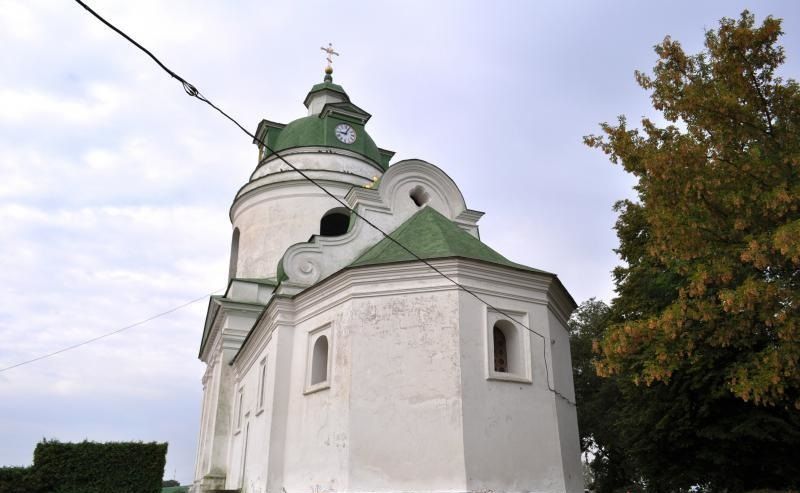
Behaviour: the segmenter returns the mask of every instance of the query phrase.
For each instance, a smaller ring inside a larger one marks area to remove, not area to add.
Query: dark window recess
[[[344,234],[347,232],[349,221],[349,216],[345,214],[337,212],[327,214],[323,217],[320,223],[320,236],[339,236]]]
[[[508,368],[507,347],[505,334],[501,329],[496,326],[493,329],[494,353],[494,366],[496,372],[508,372]]]
[[[233,232],[231,246],[231,251],[229,269],[229,280],[235,278],[237,274],[238,255],[239,247],[240,230],[236,227]]]

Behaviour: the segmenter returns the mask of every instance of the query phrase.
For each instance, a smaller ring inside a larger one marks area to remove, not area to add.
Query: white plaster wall
[[[208,437],[210,433],[213,433],[213,422],[217,405],[217,395],[216,386],[219,379],[217,368],[212,362],[207,369],[203,389],[203,405],[201,415],[201,428],[198,440],[198,448],[195,473],[195,480],[200,480],[203,476],[209,472],[210,456],[210,449]]]
[[[555,395],[548,390],[542,338],[529,333],[532,383],[525,383],[487,379],[487,366],[490,362],[487,350],[486,306],[467,293],[460,293],[462,386],[463,390],[465,456],[469,490],[552,492],[577,492],[582,490],[569,487],[565,482]],[[529,327],[541,333],[549,342],[550,334],[548,311],[546,305],[512,298],[482,294],[484,299],[500,310],[527,313]]]
[[[315,94],[308,103],[309,115],[314,115],[320,113],[325,104],[345,101],[344,98],[338,94],[326,91],[324,92]]]
[[[244,278],[272,278],[276,276],[278,262],[288,247],[296,243],[305,242],[313,235],[319,233],[320,221],[324,214],[330,210],[341,206],[332,198],[326,195],[312,184],[298,182],[292,186],[285,186],[279,189],[266,189],[238,201],[232,219],[234,227],[240,230],[238,259],[235,277]],[[343,184],[335,185],[326,183],[326,188],[338,197],[343,198],[351,186]]]
[[[240,233],[235,278],[275,278],[278,262],[288,247],[296,243],[308,241],[311,235],[319,233],[319,221],[327,211],[342,206],[338,202],[294,171],[280,159],[273,158],[255,170],[249,183],[240,190],[231,208],[231,218],[234,228],[239,228]],[[311,147],[283,152],[282,156],[296,168],[302,170],[341,200],[353,186],[363,186],[381,176],[381,170],[350,151]]]
[[[215,392],[213,414],[206,444],[209,450],[209,459],[206,474],[218,476],[225,476],[228,468],[228,442],[230,435],[230,424],[232,393],[234,383],[229,363],[236,351],[232,349],[224,349],[215,369],[214,379],[217,383],[214,387]]]
[[[466,485],[464,472],[460,383],[458,296],[454,289],[444,291],[398,294],[353,300],[347,303],[352,369],[350,428],[350,486],[352,491],[423,491],[464,490]]]
[[[395,294],[349,298],[351,291],[347,290],[324,302],[329,308],[319,313],[320,305],[310,304],[296,313],[298,324],[293,330],[283,327],[284,334],[291,334],[291,345],[272,359],[277,367],[273,375],[276,387],[287,381],[287,393],[282,397],[274,392],[274,421],[285,419],[285,439],[273,437],[271,447],[283,448],[282,460],[247,459],[245,485],[248,492],[286,489],[289,493],[330,490],[334,491],[461,490],[465,489],[460,392],[458,317],[458,295],[452,288],[432,293],[396,294],[396,289],[405,289],[416,284],[413,278],[385,284],[380,287]],[[330,331],[330,388],[307,394],[308,333],[327,326]],[[270,439],[270,433],[252,413],[258,384],[256,363],[248,370],[243,368],[244,410],[251,412],[248,453],[253,457],[275,456],[275,450],[254,449],[254,436]],[[232,440],[228,487],[239,487],[239,478],[233,472],[241,468],[242,432]],[[257,358],[246,358],[255,363],[262,358],[262,351]],[[265,480],[266,466],[270,477]]]
[[[555,341],[551,346],[555,388],[564,396],[556,399],[556,404],[562,461],[567,491],[574,492],[583,491],[583,480],[580,453],[579,432],[577,422],[573,376],[568,331],[564,323],[550,311],[548,315],[549,324],[551,328],[551,338]]]
[[[354,152],[339,148],[309,146],[301,148],[289,149],[279,152],[282,159],[273,155],[261,164],[252,174],[250,181],[242,190],[248,190],[257,186],[291,180],[303,180],[297,173],[288,172],[292,169],[283,160],[289,161],[294,167],[308,172],[327,171],[335,172],[347,175],[338,177],[342,182],[352,182],[353,176],[371,180],[373,177],[380,176],[381,172],[375,165],[368,162],[360,155]]]
[[[291,374],[280,378],[288,378],[285,436],[283,460],[283,485],[288,492],[339,491],[348,489],[347,465],[349,453],[348,418],[350,395],[349,333],[344,321],[347,307],[340,305],[323,313],[306,319],[298,324],[293,333],[290,368]],[[307,394],[309,348],[308,339],[310,333],[320,329],[327,330],[329,337],[329,372],[327,377],[330,387]],[[302,320],[304,315],[298,312],[298,318]]]
[[[418,263],[345,271],[343,277],[289,299],[275,300],[282,306],[277,326],[266,317],[255,331],[247,351],[233,365],[244,389],[243,414],[250,413],[239,434],[231,436],[227,487],[258,493],[348,491],[450,491],[581,492],[575,411],[548,389],[541,337],[531,336],[532,383],[487,380],[486,306]],[[498,308],[527,314],[529,324],[549,340],[556,337],[555,364],[558,369],[549,375],[571,396],[571,382],[563,372],[569,370],[568,345],[559,346],[567,332],[547,308],[546,280],[532,280],[530,275],[468,262],[452,260],[437,262],[448,274],[481,290],[481,296]],[[330,387],[311,393],[307,392],[308,336],[322,327],[329,331]],[[257,415],[258,363],[266,354],[268,360],[267,407]],[[244,431],[250,424],[244,482],[240,478]],[[231,391],[231,410],[236,399]]]
[[[242,389],[242,424],[237,430],[235,422],[237,415],[235,406],[238,392],[234,392],[234,399],[230,405],[234,411],[232,418],[232,431],[229,462],[230,468],[225,487],[232,489],[242,487],[247,493],[264,493],[267,489],[267,475],[272,423],[275,382],[275,370],[274,345],[271,339],[246,368],[236,367],[235,372],[240,376],[237,388]],[[260,362],[266,358],[267,371],[264,386],[264,404],[260,407],[258,394],[261,369]],[[247,458],[244,465],[244,473],[242,477],[242,457],[246,431],[247,433]]]

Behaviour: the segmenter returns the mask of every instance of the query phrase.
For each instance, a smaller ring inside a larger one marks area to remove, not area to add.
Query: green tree
[[[618,427],[618,403],[621,396],[616,377],[599,377],[595,370],[596,355],[592,347],[601,336],[608,324],[610,313],[610,306],[593,298],[582,303],[573,314],[569,321],[570,343],[573,365],[573,371],[581,449],[590,471],[591,482],[586,485],[599,493],[610,493],[619,489],[632,486],[634,473],[626,462],[624,449]]]
[[[611,308],[593,299],[581,304],[569,322],[581,446],[589,463],[593,480],[592,489],[599,493],[645,491],[652,492],[699,491],[744,491],[767,487],[781,488],[797,487],[800,469],[800,421],[796,413],[780,408],[754,405],[736,397],[726,390],[719,391],[721,378],[714,358],[701,365],[689,365],[675,372],[669,383],[656,382],[651,385],[636,385],[625,375],[598,376],[593,367],[600,355],[592,349],[608,329],[626,315],[618,311],[623,304]],[[643,296],[639,302],[632,300],[629,306],[641,306],[648,298]]]
[[[670,124],[662,127],[644,118],[641,131],[629,129],[623,117],[617,125],[602,124],[604,136],[587,136],[587,144],[600,148],[637,178],[638,202],[619,205],[624,215],[641,215],[645,233],[645,261],[678,277],[677,291],[663,299],[668,305],[645,306],[605,334],[601,347],[604,357],[598,368],[605,374],[625,372],[642,382],[667,381],[686,360],[695,362],[706,358],[709,351],[734,351],[738,354],[725,364],[725,386],[739,397],[759,404],[800,407],[800,185],[800,90],[794,80],[783,81],[775,72],[785,59],[783,48],[776,43],[781,33],[780,20],[769,17],[757,28],[752,15],[745,11],[739,20],[723,19],[718,30],[706,32],[706,50],[694,56],[686,55],[678,42],[667,38],[655,48],[659,58],[652,76],[637,72],[638,84],[652,92],[653,105]],[[621,287],[627,289],[626,268],[619,272]]]
[[[767,17],[759,27],[747,11],[737,20],[723,19],[718,29],[707,32],[704,52],[688,56],[677,42],[667,38],[655,48],[659,58],[652,75],[635,74],[640,85],[652,94],[653,105],[668,122],[662,127],[644,118],[641,130],[629,129],[624,117],[616,125],[602,124],[603,135],[586,137],[587,144],[601,149],[637,178],[638,200],[617,203],[619,253],[625,264],[614,271],[617,293],[605,324],[595,338],[593,364],[618,396],[616,401],[589,391],[577,405],[583,435],[604,436],[597,445],[616,451],[613,464],[622,477],[606,483],[610,491],[622,484],[639,485],[648,491],[684,491],[695,487],[710,491],[740,491],[760,487],[797,487],[800,483],[800,209],[800,90],[793,80],[784,81],[775,73],[786,57],[777,42],[782,33],[779,20]],[[599,402],[607,403],[607,422],[597,429],[595,417],[580,417]],[[584,377],[576,373],[576,388]]]
[[[638,178],[639,202],[621,205],[625,212],[638,208],[647,230],[645,257],[679,277],[678,288],[668,305],[644,311],[615,326],[605,335],[601,347],[604,357],[599,367],[604,374],[626,372],[642,382],[667,381],[687,360],[697,362],[720,350],[737,355],[725,364],[725,382],[729,390],[741,398],[758,404],[800,407],[800,89],[794,80],[783,81],[775,72],[785,59],[783,48],[776,43],[781,33],[780,21],[769,17],[757,28],[752,15],[745,11],[739,20],[723,19],[718,30],[706,32],[706,50],[692,57],[684,53],[679,43],[668,38],[655,48],[659,59],[652,76],[637,73],[638,84],[651,91],[653,104],[671,124],[660,127],[647,118],[642,121],[643,131],[629,129],[623,117],[617,125],[603,124],[604,136],[587,136],[587,144],[598,147]]]

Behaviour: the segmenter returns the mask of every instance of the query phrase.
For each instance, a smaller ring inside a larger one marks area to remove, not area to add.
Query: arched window
[[[231,249],[229,269],[229,279],[235,278],[237,273],[238,254],[239,246],[239,241],[240,233],[238,228],[235,228],[233,232],[231,245]]]
[[[313,350],[312,361],[311,379],[310,384],[315,385],[327,381],[328,363],[328,354],[329,346],[327,336],[321,336],[315,341]]]
[[[494,370],[497,372],[502,372],[504,373],[508,372],[508,354],[505,334],[504,334],[502,330],[495,325],[493,329],[494,355]]]
[[[349,211],[344,208],[337,208],[329,211],[323,216],[320,222],[320,236],[339,236],[344,234],[347,232],[350,218]]]
[[[508,320],[499,320],[493,325],[494,372],[520,374],[523,370],[522,366],[521,355],[517,331],[513,323]]]
[[[531,340],[529,332],[523,329],[528,323],[528,313],[513,312],[509,315],[503,314],[490,310],[487,314],[487,322],[484,327],[485,333],[485,367],[487,379],[525,383],[532,383],[532,363]]]

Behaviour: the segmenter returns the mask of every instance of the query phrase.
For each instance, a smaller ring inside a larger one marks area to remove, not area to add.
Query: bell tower
[[[278,261],[290,245],[307,240],[313,235],[334,235],[342,230],[330,227],[334,223],[329,221],[326,230],[321,229],[326,216],[342,212],[340,204],[289,166],[287,161],[341,200],[351,188],[367,186],[380,178],[394,153],[377,147],[365,127],[371,115],[351,102],[341,85],[333,84],[331,74],[326,74],[325,81],[312,87],[304,101],[310,115],[285,124],[264,120],[258,125],[256,143],[259,147],[259,161],[248,182],[238,192],[230,211],[230,217],[234,228],[231,255],[231,278],[276,278]]]
[[[324,79],[310,89],[303,102],[309,115],[285,124],[262,120],[258,125],[254,142],[258,147],[258,161],[247,183],[237,192],[229,212],[232,228],[228,290],[224,296],[211,297],[199,357],[208,365],[203,379],[204,391],[200,440],[196,464],[200,484],[207,490],[224,486],[228,460],[235,381],[230,364],[258,318],[281,277],[279,264],[288,247],[317,236],[334,238],[346,233],[351,222],[350,211],[305,177],[311,178],[336,198],[343,199],[351,189],[373,186],[388,168],[393,152],[378,148],[365,127],[371,115],[353,103],[341,85],[333,83],[330,55],[337,55],[329,46]]]

